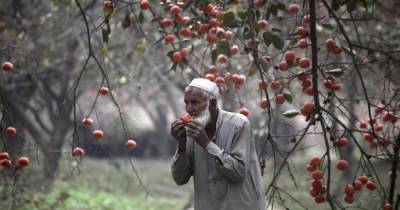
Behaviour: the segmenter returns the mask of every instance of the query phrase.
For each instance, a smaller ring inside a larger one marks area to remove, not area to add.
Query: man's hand
[[[173,137],[178,141],[180,147],[181,146],[185,146],[186,144],[186,129],[184,126],[184,122],[183,124],[182,120],[177,120],[173,122],[172,122],[171,126],[171,130],[170,132]]]
[[[205,130],[201,125],[201,124],[193,120],[186,124],[187,130],[187,135],[193,138],[198,144],[204,148],[207,147],[208,144],[210,140]]]

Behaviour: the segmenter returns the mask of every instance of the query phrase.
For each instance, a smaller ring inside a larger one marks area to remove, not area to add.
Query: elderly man
[[[184,100],[187,112],[194,118],[187,123],[181,120],[174,121],[171,125],[171,135],[175,138],[178,143],[177,151],[173,158],[172,169],[172,174],[173,178],[178,185],[186,184],[192,175],[194,183],[194,210],[261,210],[265,209],[265,199],[263,193],[261,176],[250,124],[247,118],[241,114],[228,112],[218,108],[217,101],[219,90],[216,84],[206,79],[197,78],[192,81],[185,90]]]

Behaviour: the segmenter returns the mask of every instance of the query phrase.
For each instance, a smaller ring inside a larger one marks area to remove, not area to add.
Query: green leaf
[[[347,11],[350,13],[356,9],[357,5],[357,0],[350,0],[346,3],[347,9]]]
[[[109,39],[109,36],[110,32],[108,27],[106,28],[102,27],[101,29],[102,33],[102,38],[103,42],[108,43]]]
[[[226,12],[223,17],[223,24],[229,27],[237,27],[238,25],[237,20],[236,22],[235,16],[233,12],[234,11],[228,11],[230,12]]]
[[[122,22],[122,26],[120,26],[124,29],[128,28],[131,24],[130,17],[130,15],[128,11],[124,18]]]
[[[121,84],[122,85],[127,83],[128,81],[128,80],[127,76],[124,75],[120,77],[118,81],[120,85]]]
[[[336,1],[338,0],[332,0],[331,6],[333,10],[337,11],[338,9],[339,11],[340,6],[338,2]]]
[[[285,99],[290,103],[294,102],[293,101],[293,97],[291,93],[289,92],[284,92],[283,94]]]
[[[175,71],[178,64],[176,63],[175,63],[170,67],[169,71],[173,71],[171,70]]]
[[[167,52],[167,56],[171,58],[172,58],[173,53],[177,51],[175,50],[171,50]]]
[[[142,23],[144,22],[144,16],[142,12],[140,12],[138,18],[139,23],[143,24]]]
[[[271,7],[269,6],[266,11],[266,19],[269,19],[271,14]]]
[[[257,66],[253,63],[250,68],[248,75],[248,76],[252,76],[256,74],[257,72]]]
[[[278,10],[277,6],[275,5],[271,5],[271,14],[274,14],[272,15],[277,16]]]
[[[281,29],[277,28],[274,28],[274,27],[270,30],[273,31],[278,32],[282,32]]]
[[[210,0],[196,0],[195,3],[196,7],[210,3]]]
[[[256,14],[254,14],[257,20],[258,19],[260,18],[260,11],[259,10],[255,10],[254,13]]]
[[[251,39],[252,37],[251,29],[250,31],[248,26],[245,26],[243,32],[243,38],[246,39]]]
[[[278,3],[277,6],[277,8],[278,10],[287,11],[286,5],[282,3]]]
[[[343,49],[349,54],[357,55],[356,54],[358,53],[354,50],[351,50],[350,48],[343,46],[342,45],[342,49]]]
[[[342,76],[344,72],[343,69],[339,68],[335,68],[337,69],[331,69],[326,71],[326,73],[330,74],[336,77],[338,77]]]
[[[263,71],[268,71],[269,67],[269,63],[263,58],[261,60],[260,58],[260,63]]]
[[[287,118],[292,118],[300,114],[299,111],[292,109],[293,110],[288,110],[281,114],[283,114],[283,116],[285,116]]]
[[[215,49],[211,51],[211,54],[212,64],[215,65],[217,59],[218,53],[217,49]]]
[[[267,31],[263,33],[264,42],[268,47],[271,43],[275,46],[274,47],[280,50],[283,49],[284,45],[284,43],[282,39],[279,36],[268,31]]]
[[[366,1],[364,0],[357,0],[358,5],[363,6],[361,7],[367,8],[368,6]]]
[[[267,31],[263,33],[263,35],[264,43],[265,43],[267,47],[272,43],[272,39],[273,35],[271,32]]]
[[[239,18],[242,18],[240,19],[245,20],[247,17],[247,12],[245,11],[238,11],[238,14]]]
[[[273,38],[272,42],[275,48],[280,49],[278,50],[282,50],[284,46],[284,42],[283,41],[279,36],[275,35]]]
[[[322,27],[328,29],[329,30],[333,30],[333,26],[330,24],[328,23],[324,23],[323,22]]]
[[[228,56],[231,56],[230,46],[228,41],[226,40],[219,40],[219,42],[218,40],[216,44],[216,48],[219,56],[219,54],[224,54]]]
[[[136,49],[140,52],[144,52],[146,48],[145,43],[141,42],[136,46]]]

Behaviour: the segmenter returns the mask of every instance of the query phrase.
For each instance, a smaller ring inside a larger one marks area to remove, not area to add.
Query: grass
[[[24,170],[17,185],[7,185],[5,181],[0,179],[0,210],[6,210],[11,209],[13,195],[16,199],[15,209],[22,210],[51,210],[55,209],[66,210],[149,210],[183,210],[186,205],[191,203],[190,199],[193,191],[192,182],[182,186],[177,186],[172,179],[170,172],[170,160],[148,160],[132,159],[146,189],[144,190],[131,167],[129,159],[93,159],[85,157],[81,163],[76,167],[77,162],[73,159],[63,158],[61,162],[59,175],[51,187],[36,185],[42,165],[32,160],[31,166]],[[278,190],[275,196],[276,200],[272,209],[277,210],[284,209],[280,204],[285,203],[291,210],[302,209],[330,209],[329,204],[315,204],[309,193],[311,182],[311,174],[304,169],[310,155],[304,154],[296,154],[291,160],[291,169],[294,179],[289,175],[287,168],[284,169],[276,185]],[[378,190],[373,192],[369,191],[363,187],[362,191],[356,192],[355,201],[352,205],[343,205],[349,209],[377,209],[381,206],[380,199],[382,192]],[[333,164],[332,169],[333,173],[332,188],[331,192],[339,202],[343,202],[343,188],[347,183]],[[388,187],[387,165],[381,164],[376,164],[378,172],[383,182],[383,186]],[[265,172],[264,183],[269,184],[272,178],[272,160],[268,160]],[[291,199],[289,193],[297,200]],[[148,195],[145,190],[150,191]],[[296,180],[296,187],[293,180]],[[333,160],[334,165],[337,160]]]
[[[75,162],[62,161],[60,169],[59,178],[55,180],[51,188],[45,187],[8,187],[4,185],[0,189],[8,195],[4,197],[0,201],[0,209],[11,209],[12,203],[12,194],[17,195],[16,209],[27,210],[57,209],[66,210],[74,209],[75,210],[97,209],[102,210],[172,210],[183,209],[189,199],[191,190],[191,183],[183,187],[177,187],[171,177],[169,170],[169,163],[165,161],[149,160],[145,161],[135,160],[134,164],[140,174],[141,179],[145,187],[151,193],[147,193],[139,182],[127,159],[98,160],[85,158],[80,166],[80,171],[72,170]],[[35,171],[25,171],[19,179],[29,179],[31,183],[34,179],[31,174],[35,174]]]

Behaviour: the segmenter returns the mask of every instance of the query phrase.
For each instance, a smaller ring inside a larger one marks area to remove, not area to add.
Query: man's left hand
[[[201,124],[193,120],[186,124],[187,129],[186,131],[188,136],[194,139],[198,144],[204,148],[207,147],[208,144],[210,140],[205,130]]]

